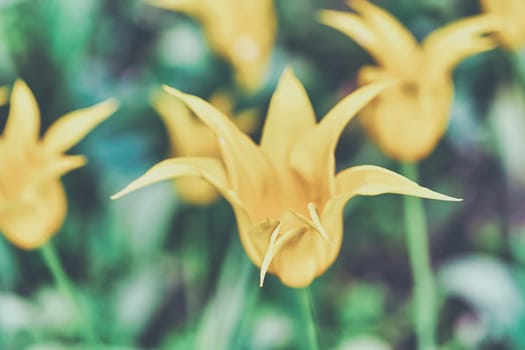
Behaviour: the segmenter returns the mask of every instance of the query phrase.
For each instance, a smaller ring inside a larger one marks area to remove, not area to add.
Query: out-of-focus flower
[[[210,183],[230,202],[236,215],[241,241],[247,254],[260,269],[260,282],[261,286],[267,271],[277,275],[284,284],[293,287],[305,287],[332,265],[340,250],[343,234],[343,209],[348,200],[358,195],[376,195],[384,193],[397,193],[444,200],[454,199],[422,187],[398,174],[376,166],[359,166],[346,169],[335,175],[335,148],[343,128],[361,108],[392,83],[375,83],[360,89],[342,100],[318,123],[304,87],[288,69],[283,75],[271,100],[259,147],[232,123],[230,119],[204,100],[168,87],[169,92],[178,97],[218,136],[224,165],[215,158],[189,157],[176,158],[164,161],[158,164],[113,197],[118,198],[132,191],[163,180],[188,176],[201,177]]]
[[[234,68],[237,82],[249,91],[257,89],[263,82],[266,75],[270,56],[275,41],[276,29],[276,17],[273,0],[148,0],[149,4],[163,8],[182,12],[197,19],[203,27],[206,36],[212,49],[219,55],[230,62]]]
[[[19,80],[14,85],[11,97],[9,115],[0,142],[0,231],[14,244],[21,248],[32,249],[41,246],[54,234],[58,231],[65,217],[67,204],[64,190],[59,178],[64,174],[85,164],[86,160],[83,156],[70,156],[63,153],[76,144],[92,129],[111,115],[118,107],[117,101],[110,99],[95,106],[68,113],[55,122],[40,140],[40,115],[37,103],[30,89],[24,82]]]
[[[420,46],[404,26],[384,10],[364,0],[347,1],[358,13],[353,13],[323,10],[320,17],[321,22],[343,32],[365,48],[377,62],[378,66],[365,66],[359,71],[358,82],[359,86],[387,79],[396,79],[400,82],[396,87],[389,89],[379,96],[361,112],[361,121],[368,133],[386,154],[401,161],[417,161],[427,156],[434,148],[446,130],[453,96],[453,85],[451,72],[459,62],[469,56],[495,47],[493,40],[483,35],[497,30],[499,23],[495,17],[487,15],[459,20],[432,32]]]
[[[498,38],[502,46],[510,50],[519,50],[525,46],[525,1],[521,0],[481,0],[481,5],[485,12],[498,16],[501,20],[500,28],[497,33]]]
[[[8,88],[6,87],[0,87],[0,106],[1,106],[7,103],[8,99]]]
[[[153,99],[153,106],[160,115],[166,126],[172,147],[172,155],[180,157],[186,156],[197,157],[209,157],[221,160],[219,143],[212,130],[195,117],[189,108],[177,98],[163,91],[156,94]],[[176,180],[175,185],[180,196],[189,203],[200,205],[206,205],[217,199],[219,194],[212,185],[202,179],[194,177],[187,177]],[[233,116],[232,121],[243,131],[249,134],[253,132],[257,125],[257,118],[254,109],[248,109]],[[224,92],[218,92],[210,97],[211,104],[226,115],[234,115],[232,96]]]

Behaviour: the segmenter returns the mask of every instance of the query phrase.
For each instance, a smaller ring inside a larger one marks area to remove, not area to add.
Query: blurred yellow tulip
[[[7,103],[8,99],[8,88],[6,87],[0,87],[0,106],[1,106]]]
[[[171,143],[172,153],[175,156],[209,157],[221,160],[219,144],[212,130],[195,117],[189,108],[177,98],[166,92],[162,91],[154,95],[153,102],[154,109],[158,112],[166,126]],[[216,200],[219,195],[215,188],[203,179],[192,177],[187,177],[175,181],[176,188],[181,197],[187,202],[198,205],[206,205]],[[236,114],[232,120],[241,130],[249,134],[256,130],[257,118],[254,109],[249,109]],[[218,92],[210,97],[211,104],[226,115],[233,115],[234,106],[231,96],[224,92]]]
[[[525,46],[525,1],[521,0],[481,0],[481,5],[485,12],[499,17],[501,20],[500,28],[497,33],[498,38],[502,46],[510,50],[517,51]]]
[[[283,284],[293,287],[305,287],[330,267],[339,253],[343,236],[343,209],[348,200],[358,195],[378,195],[384,193],[397,193],[443,200],[455,199],[429,190],[391,171],[375,166],[358,166],[346,169],[335,175],[335,147],[342,131],[355,114],[365,105],[391,84],[383,82],[371,84],[358,90],[341,101],[318,123],[306,91],[291,70],[287,70],[283,75],[272,97],[259,146],[237,128],[228,117],[200,98],[170,88],[166,90],[178,97],[217,135],[224,164],[215,158],[205,157],[184,157],[167,160],[156,165],[113,197],[115,199],[140,188],[164,180],[189,176],[203,178],[215,187],[231,204],[236,215],[241,241],[248,256],[260,269],[260,286],[267,272],[277,275]]]
[[[57,120],[40,140],[40,115],[37,103],[30,89],[24,82],[19,80],[15,82],[11,96],[9,114],[4,131],[0,138],[0,230],[8,240],[20,248],[29,249],[40,247],[54,234],[59,230],[65,217],[67,204],[65,193],[59,177],[85,164],[86,160],[83,156],[70,156],[63,153],[80,141],[90,130],[109,117],[118,107],[118,103],[111,99],[94,106],[69,113]]]
[[[240,86],[249,91],[255,90],[262,85],[266,76],[271,52],[275,41],[276,31],[276,17],[273,0],[148,0],[149,4],[162,8],[182,12],[197,19],[201,24],[211,47],[219,55],[231,63],[235,71],[236,79]]]
[[[406,28],[386,11],[364,0],[351,0],[347,1],[358,13],[353,13],[325,10],[321,12],[320,21],[346,34],[366,49],[379,65],[362,67],[358,75],[358,85],[362,86],[377,81],[395,79],[400,82],[397,86],[384,92],[362,111],[360,119],[367,132],[386,154],[401,161],[413,162],[422,159],[430,154],[446,130],[453,97],[452,71],[457,64],[468,56],[494,48],[494,40],[484,35],[495,31],[499,25],[497,18],[488,15],[473,17],[456,21],[433,32],[420,45]]]

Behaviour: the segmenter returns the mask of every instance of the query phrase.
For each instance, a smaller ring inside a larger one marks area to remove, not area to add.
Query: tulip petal
[[[288,243],[296,238],[305,232],[305,228],[298,228],[292,229],[279,236],[279,231],[280,227],[278,226],[274,231],[271,236],[270,242],[261,267],[260,274],[260,282],[259,286],[262,287],[263,285],[265,276],[273,260],[278,252]],[[299,273],[301,271],[296,271]]]
[[[439,76],[450,72],[459,62],[468,57],[475,54],[495,48],[497,45],[495,40],[491,37],[486,35],[493,33],[501,27],[499,20],[495,16],[487,15],[481,15],[469,18],[458,20],[435,31],[428,35],[423,44],[423,48],[428,61],[427,68]]]
[[[8,88],[6,87],[0,87],[0,106],[4,105],[7,103],[8,99]]]
[[[405,49],[409,49],[418,44],[412,34],[403,26],[401,22],[394,17],[388,12],[382,8],[377,6],[366,0],[347,0],[348,5],[356,10],[373,29],[377,31],[377,33],[381,35],[385,42],[393,42],[398,45],[406,45]]]
[[[199,177],[204,179],[216,188],[226,199],[231,200],[235,203],[238,203],[228,184],[226,174],[220,161],[214,158],[196,157],[181,157],[166,160],[158,163],[151,168],[143,175],[132,182],[125,188],[110,198],[117,199],[132,192],[147,186],[160,182],[181,177]]]
[[[85,157],[80,155],[73,156],[62,156],[57,159],[52,161],[43,172],[38,174],[38,177],[34,180],[37,182],[45,183],[45,182],[54,180],[59,178],[65,174],[73,170],[81,167],[85,165],[87,161]]]
[[[40,112],[36,101],[32,92],[26,83],[21,80],[17,80],[14,85],[11,97],[9,115],[5,126],[4,133],[6,141],[10,143],[10,147],[15,147],[19,148],[27,145],[36,143],[40,130]]]
[[[179,156],[212,156],[212,154],[202,154],[196,150],[205,149],[209,147],[200,147],[204,143],[213,142],[218,152],[219,147],[209,128],[197,119],[193,117],[191,112],[180,99],[164,91],[160,91],[152,97],[152,104],[154,108],[161,117],[166,127],[171,144],[175,153]],[[200,132],[205,129],[209,133],[205,139]]]
[[[356,114],[361,109],[385,89],[393,84],[392,82],[378,82],[360,88],[343,99],[324,117],[318,125],[303,134],[294,147],[291,156],[291,164],[294,169],[306,179],[319,188],[320,193],[326,193],[333,194],[335,189],[332,181],[335,170],[335,158],[334,154],[337,143],[342,132],[346,126]]]
[[[329,10],[321,10],[319,13],[319,21],[324,24],[338,30],[354,40],[374,57],[380,64],[384,65],[385,63],[384,51],[381,43],[376,34],[361,17],[353,13]]]
[[[50,152],[61,153],[66,151],[82,140],[91,130],[110,116],[118,109],[119,103],[114,99],[110,99],[93,106],[71,112],[63,116],[50,126],[43,138],[43,146]]]
[[[259,287],[263,286],[265,276],[268,270],[270,264],[274,257],[277,252],[275,245],[278,236],[280,232],[280,224],[278,224],[273,231],[270,236],[270,240],[267,251],[262,262],[260,272],[260,278]]]
[[[419,63],[419,47],[413,35],[395,18],[386,11],[379,7],[365,0],[348,0],[348,5],[356,10],[360,16],[352,14],[338,15],[333,11],[325,13],[323,22],[341,31],[350,37],[367,50],[380,65],[390,67],[395,70],[405,73],[413,71],[414,65]]]
[[[325,204],[321,216],[321,224],[329,235],[330,241],[330,245],[319,246],[320,251],[318,253],[323,262],[324,269],[319,271],[318,275],[322,274],[325,270],[333,264],[339,253],[341,248],[343,237],[343,226],[344,222],[343,217],[343,210],[347,202],[353,195],[349,193],[343,193],[331,197]]]
[[[225,163],[231,187],[247,206],[251,213],[256,213],[258,207],[275,202],[274,197],[278,194],[276,178],[271,164],[264,154],[247,135],[241,132],[229,118],[201,98],[183,93],[173,88],[165,87],[166,91],[181,99],[204,123],[218,135],[223,159]],[[264,219],[264,217],[257,217],[256,221]]]
[[[287,162],[291,148],[301,134],[316,124],[315,114],[309,98],[303,86],[291,69],[287,68],[282,75],[278,85],[271,99],[267,116],[264,126],[260,146],[270,159],[275,162],[277,168],[284,167]]]
[[[373,196],[388,193],[409,195],[424,198],[449,201],[461,201],[461,199],[456,198],[442,194],[421,186],[405,177],[387,169],[375,166],[366,165],[348,168],[338,173],[335,178],[337,194],[344,194]]]
[[[248,217],[242,214],[240,218],[235,212],[239,228],[240,239],[246,253],[254,264],[259,267],[262,265],[270,238],[275,229],[280,223],[280,221],[267,218],[254,224],[250,219],[244,222],[241,221]]]

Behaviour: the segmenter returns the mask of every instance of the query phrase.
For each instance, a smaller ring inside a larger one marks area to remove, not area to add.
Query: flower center
[[[418,85],[415,82],[409,81],[407,82],[402,83],[401,88],[402,92],[408,97],[413,98],[417,98],[419,94],[419,89]]]
[[[293,211],[290,212],[303,224],[296,226],[281,234],[281,223],[274,229],[270,236],[270,241],[264,258],[261,266],[260,275],[260,287],[263,287],[264,279],[272,262],[276,255],[286,244],[299,237],[306,232],[311,231],[318,233],[326,242],[332,246],[334,246],[322,224],[315,204],[310,201],[307,205],[310,218],[308,218],[301,214]]]

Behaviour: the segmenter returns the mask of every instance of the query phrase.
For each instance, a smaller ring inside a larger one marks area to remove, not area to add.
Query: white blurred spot
[[[254,61],[258,59],[261,53],[260,46],[256,40],[252,37],[245,34],[241,34],[235,39],[234,44],[234,51],[235,57],[241,61],[245,61],[247,62]]]

